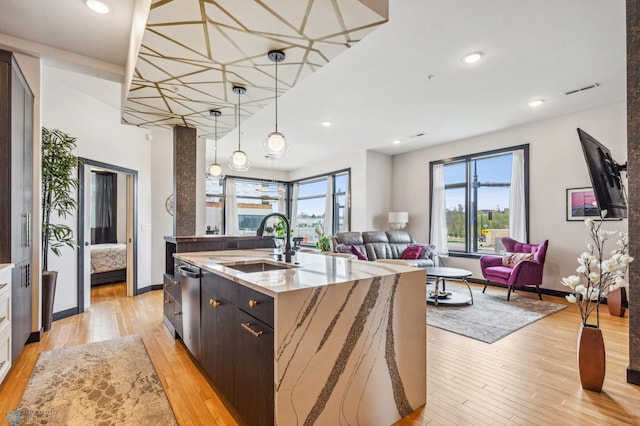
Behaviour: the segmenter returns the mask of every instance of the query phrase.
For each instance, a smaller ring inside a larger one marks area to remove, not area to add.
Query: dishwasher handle
[[[183,265],[182,264],[179,268],[180,274],[186,277],[193,278],[200,278],[200,274],[199,269],[194,270],[190,268]]]

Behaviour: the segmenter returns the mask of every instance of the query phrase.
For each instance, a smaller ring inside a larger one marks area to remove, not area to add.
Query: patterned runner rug
[[[41,353],[17,410],[8,414],[7,419],[11,424],[86,425],[178,425],[158,376],[140,336],[132,335],[124,337]]]
[[[427,305],[427,324],[436,327],[488,343],[492,343],[546,316],[564,309],[566,305],[558,304],[520,296],[516,293],[512,293],[510,302],[506,300],[507,288],[503,294],[498,295],[482,294],[481,289],[472,288],[474,305],[456,306],[437,306]],[[447,281],[447,290],[455,291],[468,295],[468,289],[463,284]]]

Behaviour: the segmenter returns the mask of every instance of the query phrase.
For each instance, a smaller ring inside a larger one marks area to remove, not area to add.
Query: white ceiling
[[[391,155],[622,101],[626,99],[625,0],[542,0],[534,1],[494,0],[389,0],[389,21],[298,84],[279,98],[279,130],[285,134],[293,146],[287,158],[273,161],[264,158],[261,148],[265,135],[274,130],[274,109],[272,103],[242,123],[242,147],[248,154],[253,166],[287,170],[302,167],[332,154],[370,149]],[[30,46],[29,53],[56,56],[47,47],[94,58],[98,68],[106,62],[124,68],[134,6],[132,0],[108,0],[115,13],[106,17],[88,14],[81,0],[52,1],[48,0],[0,0],[0,45]],[[219,158],[225,159],[237,145],[237,133],[233,131],[219,141]],[[462,55],[477,50],[484,52],[484,59],[472,66],[461,62]],[[563,92],[599,83],[598,88],[567,96]],[[532,110],[526,103],[535,98],[546,99],[541,107]],[[329,128],[321,127],[321,120],[331,120],[335,124]],[[391,144],[395,138],[402,140],[399,145]]]

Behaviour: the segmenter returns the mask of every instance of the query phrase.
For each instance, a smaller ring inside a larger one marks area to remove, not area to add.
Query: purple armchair
[[[502,239],[506,252],[515,253],[533,253],[533,260],[523,260],[516,264],[512,267],[503,265],[503,257],[490,255],[485,255],[480,258],[480,264],[482,273],[486,281],[483,291],[484,293],[490,281],[506,285],[508,286],[508,292],[507,299],[508,301],[513,287],[531,286],[535,286],[540,300],[542,299],[539,287],[542,282],[544,264],[548,243],[548,239],[538,245],[521,243],[508,237]]]

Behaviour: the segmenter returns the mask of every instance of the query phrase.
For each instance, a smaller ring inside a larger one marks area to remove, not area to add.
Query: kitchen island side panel
[[[315,424],[352,425],[390,424],[408,415],[426,402],[426,326],[425,273],[423,269],[412,272],[357,280],[335,285],[299,290],[280,294],[276,296],[275,356],[276,422],[281,425]]]

